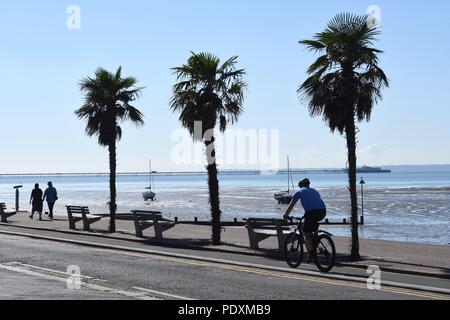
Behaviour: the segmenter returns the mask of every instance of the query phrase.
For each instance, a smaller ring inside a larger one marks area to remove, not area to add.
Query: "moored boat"
[[[277,200],[279,204],[290,204],[293,198],[294,193],[295,191],[292,174],[290,166],[290,160],[288,156],[287,160],[288,170],[288,190],[286,191],[282,191],[274,195],[275,200]],[[291,191],[291,187],[292,185],[292,189]]]
[[[156,197],[156,193],[153,190],[155,189],[154,184],[154,183],[151,160],[149,162],[149,187],[145,188],[149,191],[144,192],[142,195],[144,199],[144,201],[148,201],[149,200],[154,201]]]

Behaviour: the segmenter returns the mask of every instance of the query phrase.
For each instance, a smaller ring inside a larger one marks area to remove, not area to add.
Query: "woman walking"
[[[53,186],[52,182],[48,182],[48,187],[45,192],[43,200],[46,200],[48,205],[49,211],[49,219],[53,220],[53,212],[54,206],[57,200],[58,200],[57,191]]]
[[[39,213],[39,220],[42,220],[43,202],[43,191],[39,188],[39,184],[36,183],[34,188],[31,194],[30,200],[30,204],[32,204],[32,208],[30,218],[33,219],[35,213]]]

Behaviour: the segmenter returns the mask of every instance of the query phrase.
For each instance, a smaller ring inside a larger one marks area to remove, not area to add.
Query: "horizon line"
[[[109,175],[109,172],[37,172],[32,173],[0,173],[0,177],[29,176],[100,176]],[[256,173],[273,172],[278,173],[287,171],[289,168],[282,168],[278,169],[225,169],[219,170],[219,172],[226,173]],[[208,171],[190,170],[184,171],[152,171],[152,174],[161,175],[194,174],[206,174]],[[407,167],[446,166],[450,166],[450,164],[401,164],[397,165],[371,166],[368,167],[379,167],[383,168],[398,167]],[[341,171],[347,168],[327,167],[323,167],[321,168],[292,168],[291,171],[302,172],[308,172],[332,170]],[[127,172],[118,172],[116,176],[134,176],[149,175],[148,171],[131,171]],[[362,166],[357,167],[361,168]]]

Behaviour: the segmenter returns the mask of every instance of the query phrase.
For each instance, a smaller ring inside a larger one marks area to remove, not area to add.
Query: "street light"
[[[361,194],[362,202],[361,200],[362,205],[362,209],[361,224],[364,225],[364,186],[366,183],[363,178],[362,176],[361,178],[360,184],[361,186]]]
[[[24,185],[20,185],[18,186],[14,186],[15,192],[15,206],[16,212],[19,212],[19,189],[24,187],[22,186]]]

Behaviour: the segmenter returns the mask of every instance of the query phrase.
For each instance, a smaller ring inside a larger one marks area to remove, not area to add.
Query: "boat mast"
[[[154,182],[155,180],[153,176],[153,173],[152,166],[151,164],[150,173],[151,171],[151,175],[152,187],[154,191],[155,189],[155,182]]]
[[[290,167],[290,172],[292,187],[294,192],[295,192],[295,188],[294,184],[292,171]]]
[[[287,159],[288,167],[288,193],[290,193],[290,188],[292,185],[292,190],[295,191],[295,189],[293,180],[293,176],[291,171],[290,162],[290,158],[288,155]]]
[[[149,189],[152,190],[152,167],[151,158],[149,161]]]
[[[290,174],[290,160],[288,155],[287,157],[288,173],[288,193],[290,193],[290,181],[291,183]]]

